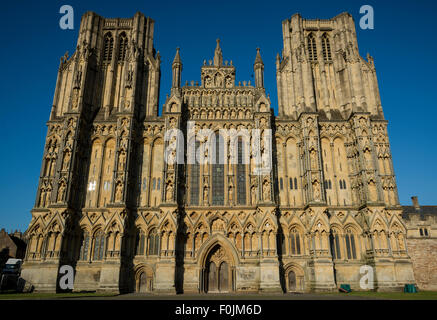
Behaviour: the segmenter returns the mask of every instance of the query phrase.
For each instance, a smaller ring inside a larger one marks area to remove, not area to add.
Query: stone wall
[[[407,239],[408,252],[413,262],[413,266],[414,274],[418,288],[422,290],[437,290],[437,239],[433,238],[423,239],[425,238],[413,238],[411,239]]]
[[[417,196],[412,196],[412,206],[403,206],[404,216],[407,228],[407,247],[408,253],[411,258],[413,264],[414,274],[418,288],[421,290],[437,290],[437,206],[420,206]]]

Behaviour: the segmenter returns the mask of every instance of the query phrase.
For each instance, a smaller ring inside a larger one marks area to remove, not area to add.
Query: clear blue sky
[[[277,96],[275,74],[275,55],[282,50],[282,34],[281,21],[298,12],[305,18],[330,18],[344,11],[351,13],[355,19],[360,52],[363,57],[368,51],[375,59],[384,113],[389,122],[389,135],[401,204],[410,204],[410,196],[417,195],[422,205],[437,204],[436,173],[435,161],[437,157],[435,119],[437,115],[435,99],[437,67],[436,55],[437,51],[436,32],[437,6],[435,1],[369,1],[365,0],[259,1],[164,1],[76,1],[4,1],[1,6],[0,19],[1,31],[0,69],[2,74],[0,78],[0,135],[2,139],[0,166],[2,171],[0,189],[0,228],[26,230],[31,218],[30,211],[34,204],[46,133],[46,122],[49,117],[60,57],[68,50],[72,54],[75,49],[81,15],[89,9],[105,17],[132,17],[138,10],[155,20],[155,46],[162,56],[161,99],[162,104],[171,84],[171,63],[178,45],[181,49],[183,68],[183,84],[187,80],[200,80],[200,67],[204,59],[212,59],[216,38],[220,38],[224,59],[232,60],[237,69],[237,81],[253,80],[252,70],[257,46],[260,47],[265,66],[265,85],[277,113]],[[74,30],[62,30],[59,26],[59,8],[66,3],[74,8]],[[374,30],[359,29],[360,7],[367,4],[372,5],[375,12]]]

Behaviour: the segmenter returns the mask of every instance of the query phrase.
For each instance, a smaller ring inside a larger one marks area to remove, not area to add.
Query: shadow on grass
[[[22,300],[45,299],[64,299],[87,298],[104,298],[117,296],[119,294],[113,293],[101,293],[91,292],[69,293],[17,293],[5,292],[0,294],[0,300]]]

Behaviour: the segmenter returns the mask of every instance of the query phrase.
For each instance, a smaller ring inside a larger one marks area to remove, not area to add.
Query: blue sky
[[[1,4],[0,25],[2,31],[0,57],[0,109],[0,133],[2,140],[0,167],[2,171],[0,189],[0,228],[25,230],[31,218],[30,211],[34,204],[46,133],[46,122],[49,118],[60,57],[68,50],[72,54],[75,49],[81,15],[87,11],[93,11],[105,17],[132,17],[138,10],[155,20],[155,47],[162,56],[162,68],[160,100],[161,107],[171,83],[171,64],[176,47],[180,47],[183,64],[182,81],[200,80],[200,70],[203,60],[212,58],[216,39],[220,38],[224,59],[232,60],[237,69],[237,81],[253,80],[253,64],[256,52],[256,47],[260,47],[265,66],[265,85],[277,113],[277,96],[275,74],[275,55],[282,50],[282,21],[297,12],[305,18],[330,18],[344,11],[351,13],[355,19],[360,52],[363,57],[368,52],[374,56],[384,113],[389,123],[388,129],[401,204],[410,204],[410,196],[417,195],[422,205],[437,204],[435,159],[437,158],[435,119],[437,115],[435,98],[437,69],[435,25],[437,4],[433,1],[370,1],[364,0],[326,1],[254,1],[144,1],[66,1],[8,1]],[[361,5],[372,5],[375,13],[374,30],[359,29],[360,9]],[[59,8],[66,4],[74,8],[74,30],[62,30],[59,26]]]

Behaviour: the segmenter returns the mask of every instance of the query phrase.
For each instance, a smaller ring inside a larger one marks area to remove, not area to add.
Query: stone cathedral
[[[264,66],[259,49],[254,50],[254,83],[236,81],[236,66],[225,60],[218,39],[211,60],[200,62],[200,80],[181,84],[182,59],[178,48],[172,64],[172,87],[159,115],[160,56],[154,47],[154,21],[137,12],[133,18],[105,18],[88,11],[82,18],[75,53],[61,58],[50,116],[38,187],[30,224],[26,233],[29,240],[22,276],[39,291],[59,291],[60,266],[69,265],[74,269],[74,290],[174,293],[249,292],[302,292],[335,290],[342,284],[350,284],[353,289],[360,290],[361,266],[373,267],[373,285],[376,290],[395,290],[415,281],[411,259],[406,251],[406,226],[398,198],[385,117],[382,110],[373,58],[359,56],[355,26],[351,15],[345,12],[329,20],[307,20],[297,14],[282,22],[283,50],[276,58],[278,115],[274,115],[269,97],[264,88]],[[233,140],[220,134],[220,129],[271,131],[271,171],[254,173],[254,149],[240,136]],[[217,159],[230,157],[227,151],[235,149],[237,161],[232,163],[213,162],[204,164],[187,160],[210,141],[215,148],[204,148],[201,154]],[[165,136],[172,129],[178,129],[177,146],[183,140],[183,153],[175,162],[165,161],[167,148],[173,141]],[[204,139],[189,140],[187,126],[190,122],[195,133],[208,128],[212,134]],[[250,158],[250,162],[242,162],[243,154]]]

